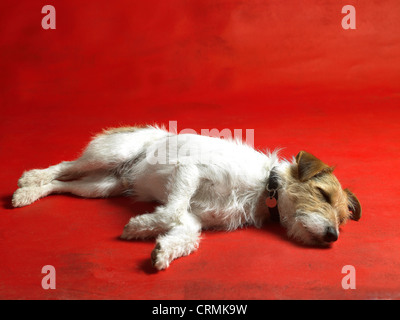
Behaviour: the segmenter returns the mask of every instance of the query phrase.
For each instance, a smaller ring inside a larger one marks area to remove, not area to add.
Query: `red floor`
[[[398,1],[352,1],[357,13],[357,30],[343,30],[341,25],[343,1],[237,1],[233,0],[185,1],[53,1],[56,11],[56,30],[42,30],[41,25],[43,1],[25,0],[0,4],[0,54],[2,65],[0,75],[0,198],[0,299],[400,299],[400,216],[398,210],[400,167],[400,5]],[[103,128],[126,124],[160,123],[168,125],[168,121],[178,121],[178,129],[254,129],[256,148],[285,147],[281,155],[290,157],[302,149],[310,151],[332,166],[344,187],[351,187],[363,205],[363,218],[358,222],[349,222],[341,231],[340,239],[329,249],[307,248],[288,240],[283,229],[275,224],[259,229],[250,228],[231,232],[204,232],[199,250],[192,255],[175,261],[167,271],[157,273],[151,268],[150,255],[154,242],[122,242],[118,238],[130,216],[152,210],[152,204],[135,203],[125,198],[86,200],[66,195],[53,195],[21,209],[12,209],[10,203],[18,179],[24,170],[46,166],[75,158],[92,136]],[[44,290],[41,286],[43,265],[53,265],[56,270],[56,290]],[[341,285],[344,265],[353,265],[356,271],[356,289],[344,290]]]

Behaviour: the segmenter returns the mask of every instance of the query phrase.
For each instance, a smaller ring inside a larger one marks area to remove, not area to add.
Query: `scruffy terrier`
[[[174,259],[187,255],[198,248],[201,230],[209,228],[231,230],[247,225],[260,227],[266,219],[278,220],[287,230],[289,236],[308,245],[328,245],[338,239],[339,227],[349,219],[358,220],[361,216],[361,206],[355,195],[347,189],[343,190],[331,167],[307,152],[301,150],[292,161],[280,160],[276,152],[262,153],[239,141],[222,139],[191,134],[173,134],[160,127],[149,126],[145,127],[128,127],[106,130],[92,140],[80,158],[74,161],[60,163],[45,169],[36,169],[25,172],[18,182],[19,189],[13,195],[12,203],[14,207],[26,206],[41,198],[53,193],[70,193],[87,198],[132,195],[143,201],[156,201],[160,203],[154,212],[133,217],[124,228],[121,239],[140,239],[156,237],[156,245],[151,254],[151,262],[159,270],[167,268]]]

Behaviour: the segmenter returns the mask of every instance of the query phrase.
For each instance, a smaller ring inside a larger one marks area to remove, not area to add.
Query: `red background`
[[[400,297],[400,235],[398,207],[399,189],[400,1],[275,0],[263,1],[207,0],[153,1],[26,1],[2,1],[0,5],[0,104],[1,110],[0,127],[0,197],[0,299],[388,299]],[[149,261],[154,241],[119,241],[118,237],[130,216],[152,210],[153,204],[134,203],[126,198],[89,200],[65,195],[54,195],[22,209],[12,209],[10,203],[18,179],[24,170],[43,167],[75,158],[93,135],[105,127],[151,123],[167,124],[171,120],[178,120],[178,129],[255,129],[255,148],[285,147],[281,155],[289,158],[302,149],[310,151],[330,165],[336,165],[336,174],[344,186],[353,189],[363,205],[363,218],[358,222],[349,222],[341,231],[340,240],[329,249],[305,248],[289,240],[280,226],[268,225],[259,230],[250,227],[232,233],[204,231],[199,250],[192,255],[175,261],[167,271],[155,273]],[[347,4],[355,5],[357,15],[357,30],[343,30],[341,8]],[[56,268],[57,290],[43,290],[41,268],[49,264]],[[51,3],[56,9],[56,30],[43,30],[41,7]],[[356,290],[344,290],[341,285],[343,265],[353,265],[356,269]]]

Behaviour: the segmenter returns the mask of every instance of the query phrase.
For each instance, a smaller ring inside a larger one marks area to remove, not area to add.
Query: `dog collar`
[[[267,206],[269,210],[271,220],[277,222],[281,221],[280,220],[280,216],[278,207],[277,203],[278,199],[279,179],[278,173],[277,172],[276,167],[273,167],[270,172],[269,178],[268,178],[266,186],[266,189],[268,193],[268,196],[265,201]]]

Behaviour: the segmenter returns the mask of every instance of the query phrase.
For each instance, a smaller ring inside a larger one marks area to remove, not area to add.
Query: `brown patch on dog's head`
[[[296,157],[296,161],[298,165],[297,169],[298,173],[298,177],[301,182],[307,181],[318,174],[324,173],[332,173],[333,169],[317,158],[311,154],[305,151],[300,151]]]

